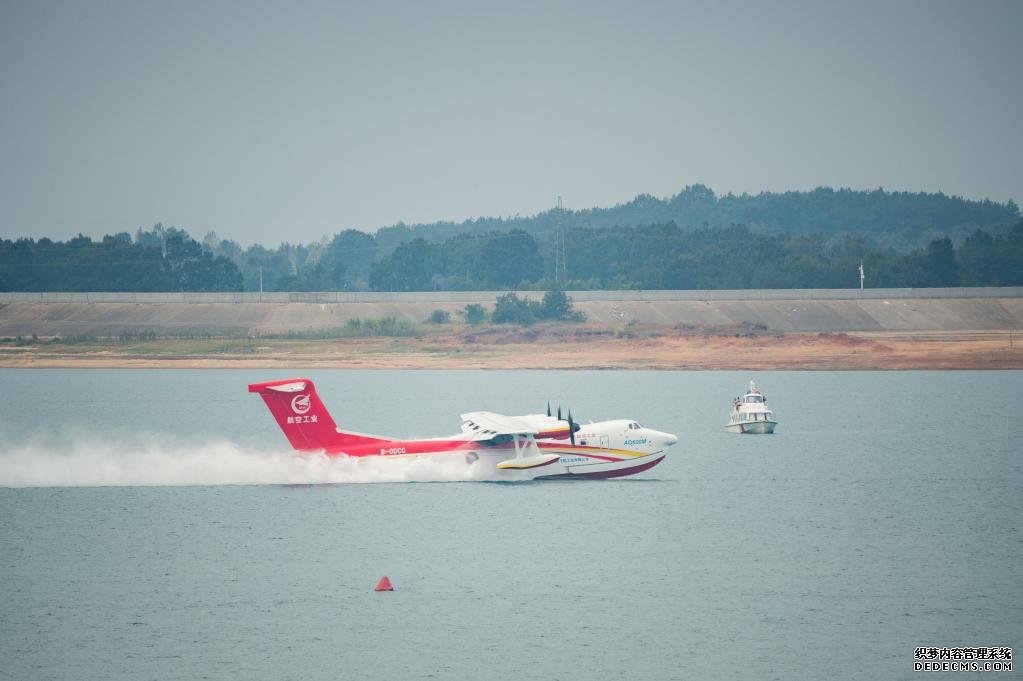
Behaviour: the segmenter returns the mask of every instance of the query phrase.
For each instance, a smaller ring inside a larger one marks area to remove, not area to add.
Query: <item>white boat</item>
[[[777,424],[774,413],[767,406],[767,399],[756,386],[755,382],[751,380],[748,388],[745,394],[734,399],[729,422],[725,429],[732,433],[767,434],[773,433]]]

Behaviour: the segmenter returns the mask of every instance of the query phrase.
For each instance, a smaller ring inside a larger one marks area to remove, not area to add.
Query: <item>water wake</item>
[[[101,442],[94,436],[68,438],[66,442],[34,442],[12,445],[0,445],[0,487],[155,486],[293,484],[460,481],[482,480],[488,477],[480,462],[468,463],[461,457],[439,460],[430,458],[402,459],[328,457],[321,454],[300,455],[292,451],[255,451],[232,442],[219,440],[194,443],[175,443],[165,436],[122,436]]]

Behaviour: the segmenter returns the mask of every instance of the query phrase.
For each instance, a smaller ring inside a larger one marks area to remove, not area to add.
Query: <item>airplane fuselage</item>
[[[575,437],[577,444],[571,444],[568,435],[534,439],[539,455],[558,455],[556,460],[520,469],[498,469],[496,464],[516,457],[515,442],[511,439],[497,443],[468,439],[469,432],[443,438],[408,440],[393,439],[367,435],[373,442],[323,450],[326,455],[360,457],[464,457],[468,463],[490,470],[504,479],[530,479],[567,477],[615,477],[633,474],[652,467],[662,460],[668,447],[678,442],[676,436],[640,426],[635,420],[613,420],[582,425]]]
[[[613,420],[579,425],[571,419],[539,414],[511,417],[485,412],[463,414],[462,432],[447,437],[409,440],[365,434],[339,429],[317,395],[313,383],[306,378],[251,384],[248,389],[261,395],[295,450],[356,458],[436,457],[448,460],[452,457],[462,457],[474,470],[473,477],[506,480],[553,478],[602,478],[629,475],[651,468],[664,458],[666,449],[678,441],[674,435],[644,427],[632,420]]]

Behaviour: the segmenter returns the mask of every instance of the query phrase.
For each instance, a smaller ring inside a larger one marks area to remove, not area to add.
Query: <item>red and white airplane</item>
[[[565,420],[549,413],[511,417],[484,411],[462,414],[461,433],[441,438],[404,440],[341,430],[325,408],[309,378],[294,378],[248,385],[249,392],[259,393],[294,449],[303,452],[322,452],[329,456],[370,457],[463,457],[468,464],[483,467],[485,478],[510,480],[611,478],[634,474],[650,469],[665,458],[666,448],[678,442],[675,435],[646,428],[632,420],[614,420],[581,425],[573,421],[570,412]]]

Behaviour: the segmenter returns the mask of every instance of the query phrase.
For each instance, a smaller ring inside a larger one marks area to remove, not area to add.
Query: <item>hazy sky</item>
[[[923,191],[1023,202],[1023,1],[994,2],[567,2],[489,1],[387,2],[53,2],[0,0],[0,237],[97,235],[162,224],[181,226],[199,239],[209,230],[244,243],[309,242],[342,229],[540,212],[563,196],[567,209],[615,205],[644,192],[665,198],[691,183],[705,183],[719,193],[839,186]]]

